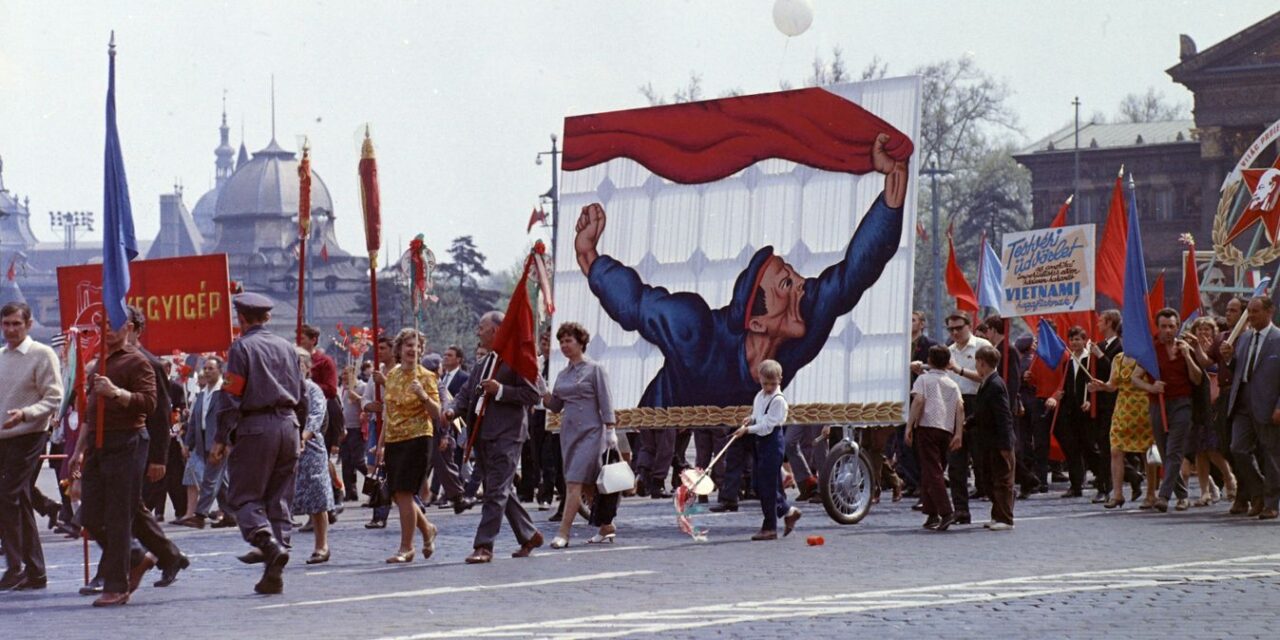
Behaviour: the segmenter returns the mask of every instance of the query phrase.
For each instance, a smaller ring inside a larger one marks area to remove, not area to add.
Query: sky
[[[1079,95],[1083,119],[1096,111],[1112,115],[1123,96],[1152,88],[1191,107],[1191,95],[1164,72],[1178,62],[1179,34],[1187,33],[1203,50],[1276,11],[1275,1],[1196,2],[1171,0],[1079,1],[988,0],[983,2],[815,0],[813,25],[803,35],[787,38],[772,23],[773,0],[468,2],[230,1],[63,2],[59,0],[0,1],[0,147],[6,188],[31,200],[33,231],[49,242],[48,210],[102,210],[103,119],[109,32],[116,30],[118,122],[139,237],[152,239],[159,226],[159,195],[182,183],[188,208],[211,186],[224,90],[233,147],[265,148],[271,136],[271,81],[275,75],[277,140],[293,151],[304,134],[312,145],[313,167],[333,196],[340,244],[357,254],[363,245],[356,169],[363,126],[369,123],[378,151],[385,240],[395,251],[420,231],[440,255],[453,237],[471,234],[495,271],[516,264],[531,238],[524,233],[530,210],[551,185],[550,165],[534,163],[566,116],[644,106],[638,87],[649,83],[668,95],[699,73],[708,98],[732,88],[752,93],[776,90],[782,80],[801,86],[814,58],[838,46],[854,72],[879,55],[892,77],[937,60],[968,56],[1014,91],[1008,103],[1022,124],[1014,138],[1027,143],[1066,125]],[[565,225],[573,225],[577,212],[562,212]]]

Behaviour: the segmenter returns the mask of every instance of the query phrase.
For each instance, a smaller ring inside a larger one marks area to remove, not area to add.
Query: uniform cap
[[[251,312],[256,311],[260,312],[272,310],[275,304],[272,299],[264,295],[256,293],[246,292],[234,296],[233,303],[237,310]]]

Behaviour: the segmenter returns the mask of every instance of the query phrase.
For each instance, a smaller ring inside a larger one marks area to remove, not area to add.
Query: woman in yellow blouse
[[[400,546],[396,554],[387,559],[387,563],[407,563],[413,560],[415,553],[413,541],[415,527],[423,534],[423,559],[432,556],[437,529],[413,500],[423,483],[431,456],[433,426],[440,416],[440,401],[436,376],[420,364],[425,338],[415,329],[405,328],[396,336],[393,349],[398,363],[385,377],[384,402],[386,427],[381,430],[377,453],[378,464],[386,469],[388,488],[398,509],[401,532]]]

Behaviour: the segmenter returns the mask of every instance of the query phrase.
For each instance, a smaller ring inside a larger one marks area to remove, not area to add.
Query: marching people
[[[1121,482],[1106,474],[1112,457],[1111,448],[1110,427],[1117,399],[1115,391],[1109,391],[1096,384],[1088,389],[1096,414],[1089,437],[1091,451],[1096,452],[1095,481],[1097,495],[1093,498],[1093,503],[1105,503],[1113,485]],[[1096,365],[1092,382],[1110,380],[1116,357],[1123,347],[1119,335],[1122,324],[1122,316],[1118,310],[1107,310],[1098,314],[1097,329],[1102,338],[1101,342],[1089,344],[1090,355],[1095,359]],[[1121,480],[1129,479],[1136,497],[1138,477],[1136,471],[1127,468]]]
[[[1224,384],[1218,364],[1210,355],[1217,338],[1217,323],[1211,317],[1199,317],[1192,323],[1191,334],[1187,338],[1197,362],[1209,380],[1200,387],[1201,402],[1193,415],[1194,423],[1192,445],[1183,461],[1182,472],[1185,481],[1193,471],[1197,474],[1201,497],[1192,505],[1199,507],[1208,506],[1217,502],[1222,497],[1224,490],[1228,500],[1234,500],[1237,491],[1236,480],[1230,464],[1221,452],[1219,437],[1217,411],[1220,388]],[[1224,482],[1221,491],[1211,477],[1211,466],[1217,468]],[[1231,384],[1228,376],[1224,383]]]
[[[976,353],[979,348],[991,345],[987,340],[972,334],[969,317],[956,312],[946,319],[947,332],[952,341],[948,348],[950,352],[949,374],[960,389],[964,401],[965,419],[971,418],[979,379],[976,369]],[[970,524],[968,481],[971,455],[967,440],[962,437],[960,448],[949,453],[947,469],[949,487],[955,512],[955,524]],[[975,485],[981,488],[985,479],[975,476]],[[975,473],[980,475],[982,466],[976,466]]]
[[[364,462],[364,436],[361,422],[362,408],[362,397],[366,382],[358,377],[355,365],[349,364],[344,368],[342,377],[341,400],[344,431],[339,453],[344,487],[344,501],[354,502],[359,499],[356,491],[357,473],[368,476],[368,468]]]
[[[396,357],[393,340],[387,336],[378,336],[374,353],[377,366],[371,373],[371,381],[365,388],[363,399],[363,407],[370,425],[366,447],[369,455],[366,461],[373,475],[378,476],[380,466],[377,457],[380,436],[386,425],[385,405],[383,401],[385,390],[380,393],[380,385],[385,386],[387,372],[396,365]],[[370,502],[376,505],[372,510],[371,520],[363,526],[367,529],[385,528],[390,509],[389,504],[378,504],[374,496],[370,496]]]
[[[1274,314],[1274,298],[1258,297],[1249,301],[1247,308],[1248,334],[1240,336],[1238,349],[1228,341],[1222,344],[1221,353],[1226,360],[1235,362],[1227,411],[1232,423],[1232,439],[1231,448],[1239,477],[1239,492],[1249,500],[1248,516],[1263,519],[1274,519],[1280,516],[1280,331],[1271,321]],[[1240,510],[1233,508],[1230,513],[1239,514]]]
[[[994,532],[1013,529],[1014,489],[1015,473],[1013,415],[1010,405],[1010,393],[997,369],[1002,355],[992,346],[983,346],[975,353],[975,364],[978,374],[982,379],[974,400],[972,431],[967,428],[970,423],[966,422],[966,430],[973,438],[975,457],[981,460],[990,485],[991,521],[983,525]]]
[[[240,558],[243,562],[264,564],[263,575],[253,589],[259,594],[278,594],[283,592],[283,570],[289,559],[288,547],[292,528],[292,508],[299,451],[299,427],[306,419],[308,410],[305,387],[294,345],[265,329],[274,303],[262,294],[242,293],[232,299],[241,333],[229,349],[217,413],[218,428],[211,461],[216,463],[227,457],[230,486],[228,497],[243,538],[254,548]]]
[[[1138,454],[1146,464],[1146,497],[1139,507],[1143,509],[1154,508],[1158,481],[1158,466],[1147,461],[1147,452],[1154,443],[1146,394],[1135,386],[1131,379],[1138,362],[1122,352],[1113,357],[1109,380],[1090,382],[1090,391],[1114,393],[1116,398],[1109,427],[1110,467],[1112,494],[1104,505],[1107,510],[1122,507],[1126,502],[1123,493],[1124,481],[1126,473],[1126,454]],[[1136,492],[1131,498],[1137,499]]]
[[[1167,512],[1169,500],[1176,496],[1176,510],[1183,511],[1190,507],[1187,488],[1180,471],[1180,462],[1188,447],[1192,420],[1192,398],[1195,386],[1201,384],[1203,375],[1193,356],[1191,346],[1177,337],[1180,324],[1178,312],[1170,308],[1164,308],[1156,313],[1157,329],[1154,344],[1159,367],[1160,380],[1152,381],[1148,373],[1140,365],[1136,367],[1131,378],[1135,386],[1149,394],[1149,409],[1154,439],[1164,465],[1164,477],[1159,487],[1155,510]]]
[[[80,498],[82,523],[103,550],[98,566],[103,585],[101,595],[92,603],[96,607],[125,605],[139,585],[142,577],[155,563],[155,557],[131,549],[136,517],[142,509],[142,485],[147,466],[149,437],[146,429],[148,417],[156,408],[157,391],[155,370],[130,339],[136,328],[134,310],[131,306],[129,317],[119,328],[106,326],[103,337],[108,355],[105,362],[98,362],[89,370],[90,392],[82,430],[73,456],[71,492],[73,499]],[[97,418],[99,402],[105,410],[100,424]],[[101,436],[102,446],[95,444]]]
[[[1061,446],[1066,460],[1070,486],[1061,498],[1082,497],[1086,471],[1092,471],[1097,482],[1101,482],[1102,473],[1091,437],[1095,420],[1091,398],[1086,386],[1094,377],[1090,371],[1092,354],[1087,349],[1089,341],[1087,334],[1082,327],[1074,326],[1068,330],[1069,357],[1058,369],[1064,380],[1061,387],[1046,403],[1046,409],[1057,412],[1053,434]]]
[[[296,482],[292,508],[293,513],[307,515],[314,535],[313,551],[305,564],[317,564],[326,562],[331,558],[328,543],[329,512],[333,509],[333,497],[328,470],[328,456],[324,438],[327,421],[327,401],[320,386],[310,379],[315,360],[303,346],[296,347],[301,374],[305,380],[307,411],[306,420],[300,437],[301,443],[296,475]]]
[[[440,419],[440,403],[436,376],[420,364],[425,338],[414,328],[405,328],[396,336],[393,348],[399,363],[386,374],[383,402],[386,423],[380,430],[376,455],[377,465],[385,467],[388,487],[398,511],[401,532],[398,552],[386,559],[387,563],[397,564],[412,562],[416,552],[413,543],[415,531],[420,532],[423,540],[422,555],[424,561],[432,556],[437,529],[428,519],[414,498],[423,485],[432,456],[432,438],[435,423]]]
[[[23,302],[11,302],[0,308],[0,323],[3,329],[4,344],[0,349],[0,409],[3,413],[0,429],[0,532],[7,568],[0,580],[0,591],[43,589],[47,582],[45,561],[33,510],[32,491],[45,448],[50,418],[62,402],[63,386],[57,355],[50,347],[33,341],[28,334],[33,324],[30,308]]]
[[[921,473],[920,491],[926,520],[923,526],[927,529],[946,531],[956,520],[956,513],[948,495],[945,473],[949,454],[961,450],[964,435],[965,403],[959,386],[946,372],[951,363],[951,351],[946,347],[935,345],[928,350],[928,368],[922,368],[911,390],[911,402],[905,437],[907,446],[914,446]]]
[[[465,559],[468,564],[487,563],[492,560],[494,545],[504,514],[520,546],[512,557],[527,557],[545,541],[514,493],[513,483],[524,440],[528,438],[527,423],[528,408],[539,401],[538,390],[492,352],[493,339],[506,314],[492,310],[481,317],[476,334],[485,355],[471,370],[469,384],[459,392],[447,418],[462,417],[474,434],[477,473],[483,473],[484,496],[480,522],[475,535],[472,554]]]
[[[783,372],[780,364],[773,360],[763,360],[756,369],[761,389],[753,401],[752,412],[734,434],[738,439],[749,435],[755,454],[753,477],[754,485],[761,504],[763,519],[760,531],[750,537],[754,541],[777,540],[777,518],[784,520],[784,537],[791,533],[802,514],[799,509],[788,504],[782,481],[781,468],[785,445],[782,429],[788,414],[787,402],[781,391]]]
[[[603,368],[585,356],[585,350],[590,340],[590,334],[577,322],[562,323],[555,334],[560,348],[568,363],[556,378],[554,388],[543,394],[543,402],[547,410],[561,414],[560,439],[567,496],[558,534],[550,545],[554,550],[569,546],[571,527],[584,501],[592,501],[592,520],[598,522],[599,532],[591,541],[612,543],[617,533],[612,521],[617,510],[619,494],[596,495],[595,484],[600,472],[602,456],[606,450],[617,446],[616,423],[606,374]]]
[[[338,453],[340,439],[345,429],[342,420],[342,408],[338,393],[338,369],[335,361],[318,347],[321,335],[319,329],[311,325],[304,324],[298,342],[310,355],[313,361],[312,370],[313,381],[323,390],[326,401],[326,420],[323,433],[326,442],[331,444],[331,453]],[[343,495],[338,486],[340,482],[335,481],[330,484],[334,495],[334,502],[340,505]],[[330,466],[326,455],[326,467]]]
[[[234,527],[235,519],[227,500],[226,492],[227,488],[226,459],[213,462],[212,456],[217,430],[217,402],[223,382],[222,370],[223,361],[216,356],[208,356],[201,366],[202,385],[195,398],[192,411],[186,426],[191,457],[200,456],[203,460],[193,518],[179,524],[201,528],[211,519],[214,527]],[[214,521],[213,510],[216,499],[221,517]]]
[[[459,451],[458,444],[461,432],[455,421],[445,420],[443,414],[437,425],[439,430],[436,434],[437,445],[433,448],[432,458],[434,474],[439,478],[444,504],[451,505],[455,513],[461,513],[475,506],[475,498],[467,494],[458,460]],[[468,384],[469,376],[462,368],[464,357],[461,347],[453,345],[444,350],[441,363],[442,373],[439,384],[442,407],[451,405],[454,397]]]

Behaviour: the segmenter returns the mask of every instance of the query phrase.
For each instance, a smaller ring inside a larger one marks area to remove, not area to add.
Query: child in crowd
[[[755,448],[753,483],[763,511],[762,529],[751,538],[756,541],[777,539],[777,518],[784,518],[784,536],[789,535],[802,515],[798,509],[789,505],[783,488],[781,467],[784,455],[785,441],[781,427],[787,418],[788,406],[785,398],[780,390],[783,374],[781,365],[775,360],[765,360],[758,365],[757,376],[762,389],[754,399],[752,414],[735,433],[735,437],[750,436],[750,444]]]

